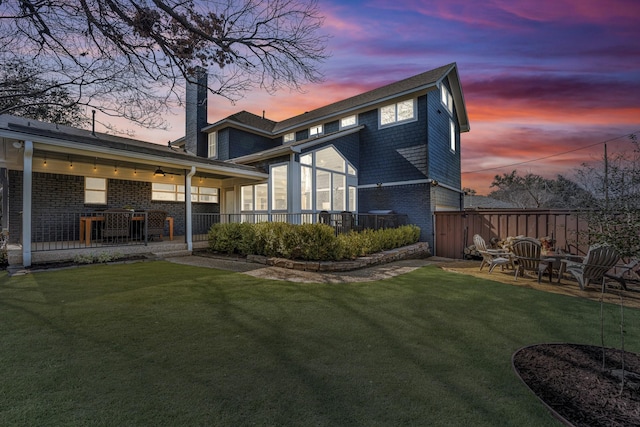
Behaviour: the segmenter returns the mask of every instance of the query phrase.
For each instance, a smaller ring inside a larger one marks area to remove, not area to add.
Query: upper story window
[[[310,138],[317,137],[323,134],[323,125],[316,125],[318,126],[314,126],[309,129],[309,136]]]
[[[340,128],[342,129],[352,127],[357,125],[357,116],[355,115],[350,115],[352,116],[345,117],[340,119]]]
[[[283,137],[283,143],[295,142],[295,133],[293,132],[286,134]]]
[[[85,204],[107,204],[107,181],[105,178],[85,177]]]
[[[441,86],[441,101],[449,113],[450,114],[454,113],[453,112],[453,99],[451,94],[447,88],[443,83]]]
[[[415,100],[412,99],[385,106],[379,109],[379,123],[381,127],[392,125],[415,120],[416,116],[415,111]]]
[[[217,133],[218,132],[213,132],[208,134],[208,155],[207,153],[208,158],[217,158],[218,154]]]
[[[456,152],[456,134],[455,130],[456,130],[453,120],[450,120],[450,147],[451,151]]]

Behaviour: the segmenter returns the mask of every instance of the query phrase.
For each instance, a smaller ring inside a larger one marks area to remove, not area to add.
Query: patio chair
[[[617,264],[620,258],[619,253],[612,247],[608,245],[598,245],[591,245],[582,263],[566,260],[561,261],[566,264],[565,271],[572,274],[577,280],[582,291],[592,281],[602,281],[604,284],[605,274]]]
[[[517,264],[515,268],[515,281],[521,273],[523,277],[526,271],[531,271],[537,273],[537,281],[540,283],[542,275],[546,270],[549,275],[549,282],[552,283],[552,273],[550,261],[542,258],[541,257],[541,243],[537,239],[529,238],[522,238],[515,241],[512,245],[512,251]]]
[[[512,265],[511,256],[508,251],[491,249],[487,248],[485,240],[480,235],[476,234],[473,237],[475,248],[482,257],[482,261],[480,267],[480,272],[486,264],[489,266],[489,273],[491,273],[496,266],[500,265],[502,269],[508,264]]]
[[[640,281],[640,258],[633,258],[627,263],[622,265],[618,265],[614,266],[613,271],[605,273],[605,276],[619,282],[624,290],[628,290],[627,287],[627,280],[632,280],[635,282]]]
[[[146,210],[147,216],[147,237],[152,240],[153,240],[156,235],[159,239],[162,242],[165,225],[165,221],[167,216],[167,212],[162,210]]]
[[[103,240],[110,240],[114,241],[120,239],[128,239],[130,235],[130,229],[133,212],[126,209],[110,209],[103,212],[104,218],[102,233]]]

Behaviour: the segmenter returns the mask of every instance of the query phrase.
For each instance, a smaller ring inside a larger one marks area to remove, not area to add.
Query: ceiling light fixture
[[[165,176],[166,174],[159,166],[154,173],[154,176]]]

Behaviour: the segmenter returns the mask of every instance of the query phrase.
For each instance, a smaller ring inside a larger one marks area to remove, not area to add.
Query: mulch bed
[[[513,366],[525,384],[549,407],[556,417],[568,425],[579,426],[640,426],[640,355],[615,349],[605,348],[604,353],[605,364],[603,368],[603,348],[598,346],[571,344],[541,344],[522,348],[513,355]],[[624,369],[624,388],[622,384],[622,373]]]

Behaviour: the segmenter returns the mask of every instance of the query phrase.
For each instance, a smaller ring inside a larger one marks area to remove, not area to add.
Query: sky
[[[226,99],[210,97],[208,122],[212,123],[236,112],[244,110],[278,121],[452,62],[457,64],[471,128],[470,132],[461,134],[462,185],[487,195],[494,176],[517,170],[520,175],[531,173],[554,179],[559,173],[569,177],[584,162],[593,162],[601,158],[605,141],[609,155],[628,150],[631,146],[627,134],[640,132],[640,0],[372,0],[368,1],[318,0],[319,8],[325,17],[323,31],[330,36],[328,50],[330,57],[319,66],[325,78],[322,83],[305,85],[302,92],[280,91],[274,96],[254,90],[233,106]],[[180,111],[168,119],[169,131],[136,130],[136,137],[145,140],[166,141],[184,136],[184,113]]]

